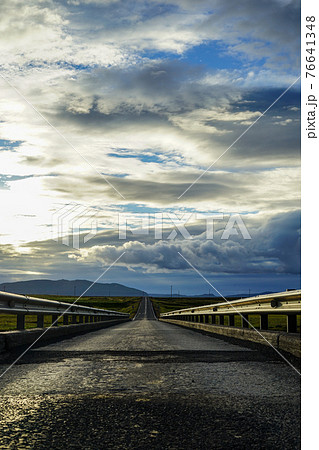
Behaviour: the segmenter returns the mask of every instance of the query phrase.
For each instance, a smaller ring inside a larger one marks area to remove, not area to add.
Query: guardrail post
[[[235,322],[234,319],[235,317],[236,316],[232,315],[227,316],[229,317],[229,326],[234,326]]]
[[[83,323],[83,320],[84,318],[81,314],[79,317],[79,323]]]
[[[241,317],[242,327],[245,328],[249,328],[248,315],[249,314],[242,314]]]
[[[72,315],[72,324],[76,324],[77,322],[77,316],[76,315]]]
[[[43,328],[44,326],[44,315],[42,314],[38,314],[37,317],[37,328]]]
[[[219,325],[224,325],[224,315],[219,315]]]
[[[215,325],[216,323],[216,315],[214,314],[210,317],[212,317],[212,324]]]
[[[53,315],[52,316],[52,325],[54,326],[58,326],[58,318],[59,316],[55,314]]]
[[[89,321],[89,316],[86,315],[85,318],[85,323],[88,323]]]
[[[63,317],[63,325],[68,325],[69,323],[69,316],[66,314],[64,314]]]
[[[25,314],[18,314],[17,317],[17,329],[20,330],[24,330],[25,328]]]
[[[260,317],[260,329],[263,330],[268,330],[268,314],[261,314]]]
[[[288,314],[287,317],[287,332],[290,333],[296,333],[297,331],[297,315],[295,314]]]

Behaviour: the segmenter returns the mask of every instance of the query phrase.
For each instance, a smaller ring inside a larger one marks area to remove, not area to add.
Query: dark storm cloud
[[[300,210],[285,214],[279,214],[270,219],[267,223],[259,225],[245,221],[252,239],[246,241],[239,230],[237,236],[232,236],[227,240],[220,239],[225,226],[218,226],[213,240],[205,240],[205,234],[194,236],[192,240],[184,240],[180,239],[156,241],[150,236],[141,241],[135,238],[124,241],[118,240],[118,230],[104,232],[88,243],[79,251],[51,240],[30,242],[21,247],[25,252],[20,252],[9,245],[0,246],[0,264],[3,269],[18,273],[22,271],[28,271],[32,266],[32,271],[42,273],[73,273],[78,270],[84,265],[90,272],[98,271],[98,266],[112,264],[125,250],[125,254],[121,259],[118,265],[124,265],[133,269],[138,267],[143,270],[165,272],[171,270],[183,271],[189,268],[188,264],[180,257],[179,252],[198,269],[206,273],[261,273],[298,274],[300,270]],[[195,228],[188,228],[193,233],[197,232]]]
[[[178,251],[192,264],[198,269],[206,273],[287,273],[296,274],[300,272],[300,211],[278,215],[263,225],[254,229],[250,229],[252,239],[244,239],[238,231],[238,236],[232,236],[226,240],[221,239],[222,235],[222,230],[216,233],[214,240],[207,240],[203,237],[189,240],[165,241],[156,241],[152,243],[146,243],[134,241],[129,241],[121,245],[106,245],[94,246],[83,252],[81,260],[106,264],[111,263],[125,251],[124,255],[121,259],[120,264],[143,267],[160,271],[189,269],[188,263],[179,256]]]

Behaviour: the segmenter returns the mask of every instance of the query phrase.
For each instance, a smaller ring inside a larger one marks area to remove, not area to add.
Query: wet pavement
[[[133,321],[30,350],[21,360],[0,379],[1,403],[0,448],[63,449],[67,448],[104,449],[226,449],[230,448],[283,449],[300,449],[300,380],[298,374],[288,365],[273,355],[230,343],[190,330],[157,321],[149,300],[143,300]],[[7,360],[0,368],[1,372],[10,364]]]

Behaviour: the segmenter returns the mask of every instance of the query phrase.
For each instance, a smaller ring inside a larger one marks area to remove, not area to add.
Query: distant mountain
[[[87,280],[50,280],[40,279],[38,280],[34,280],[6,283],[0,284],[0,291],[29,295],[51,295],[74,296],[79,296],[86,290],[85,296],[136,296],[138,297],[143,295],[143,291],[115,283],[96,283],[92,286],[92,282]]]
[[[235,297],[242,298],[253,297],[257,296],[266,295],[274,293],[274,291],[263,291],[265,292],[249,293],[251,294],[245,293],[239,294],[228,296],[229,297]]]

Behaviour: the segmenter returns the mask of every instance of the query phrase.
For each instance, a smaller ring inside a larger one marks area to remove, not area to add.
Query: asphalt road
[[[26,354],[0,381],[1,399],[0,448],[25,449],[227,449],[300,449],[300,382],[298,374],[289,366],[275,356],[262,353],[190,330],[157,321],[150,300],[143,300],[133,321],[33,349]],[[0,366],[1,373],[9,365],[8,361]]]
[[[140,304],[136,314],[133,320],[140,320],[144,319],[153,320],[157,320],[151,301],[149,299],[143,298]]]

